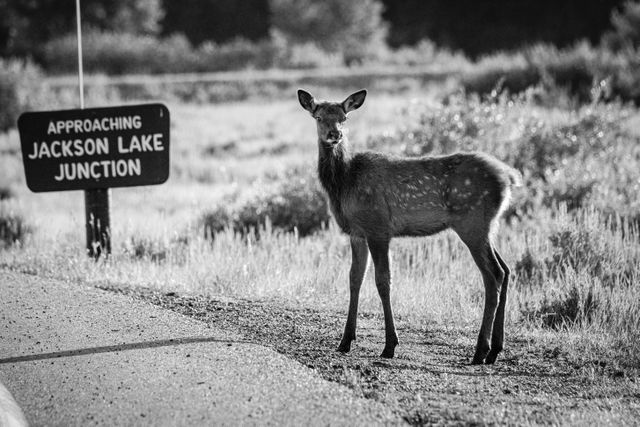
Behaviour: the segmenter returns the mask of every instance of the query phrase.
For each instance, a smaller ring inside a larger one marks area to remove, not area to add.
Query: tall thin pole
[[[109,188],[101,188],[95,189],[85,190],[85,212],[86,244],[87,254],[91,257],[97,260],[103,253],[106,257],[111,253],[110,204],[110,199],[111,193]],[[77,45],[78,59],[78,77],[80,104],[81,109],[85,109],[84,100],[84,92],[81,25],[80,0],[76,0]]]
[[[84,93],[83,70],[82,40],[81,29],[81,21],[80,4],[80,0],[76,0],[76,13],[77,35],[77,44],[78,66],[78,82],[79,86],[80,108],[84,110]]]

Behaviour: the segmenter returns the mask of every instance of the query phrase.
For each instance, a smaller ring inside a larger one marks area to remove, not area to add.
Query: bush
[[[626,1],[623,5],[621,10],[613,10],[611,17],[611,23],[613,27],[613,31],[605,33],[602,40],[605,45],[615,50],[623,49],[631,47],[636,48],[640,48],[640,2],[634,1]]]
[[[239,197],[234,201],[229,201],[229,206],[219,207],[210,212],[205,213],[201,220],[206,237],[211,238],[218,232],[226,228],[242,233],[253,231],[259,231],[260,227],[268,225],[275,229],[290,232],[296,230],[301,237],[307,236],[324,227],[329,221],[328,205],[324,194],[319,188],[314,178],[303,176],[289,176],[275,183],[257,183],[250,192]]]
[[[309,68],[324,68],[337,67],[344,64],[342,55],[338,52],[331,52],[324,49],[314,41],[300,42],[293,42],[289,40],[279,31],[272,31],[271,40],[277,55],[276,62],[276,66],[282,68],[308,69]]]
[[[568,93],[581,103],[593,101],[595,95],[594,88],[606,89],[604,94],[601,90],[597,94],[605,99],[619,98],[640,103],[640,78],[638,74],[640,63],[637,51],[632,48],[616,53],[603,48],[596,48],[584,41],[568,48],[561,49],[548,45],[537,45],[515,54],[500,53],[482,58],[471,71],[464,73],[461,79],[461,85],[468,93],[488,94],[496,90],[505,90],[511,93],[519,93],[533,86],[540,86],[549,90],[560,89]]]
[[[158,263],[164,262],[168,260],[175,263],[182,263],[186,258],[187,247],[189,242],[188,237],[182,236],[159,236],[155,237],[145,236],[130,236],[124,244],[124,252],[134,259],[138,259],[147,260]]]
[[[595,312],[598,308],[592,289],[585,290],[578,286],[574,286],[563,292],[551,298],[544,299],[538,311],[532,314],[541,318],[544,326],[557,330],[564,326],[575,322],[590,323]]]
[[[342,65],[342,57],[336,54],[331,54],[319,48],[315,43],[291,44],[276,32],[271,38],[255,42],[239,38],[222,44],[211,42],[205,42],[197,48],[193,47],[183,35],[174,35],[168,38],[160,39],[150,36],[121,33],[113,33],[91,30],[86,32],[83,38],[83,61],[85,70],[90,73],[123,74],[136,73],[145,74],[226,71],[248,69],[266,69],[275,67],[294,68],[307,68]],[[40,59],[44,66],[53,73],[71,73],[77,70],[77,56],[76,35],[70,34],[48,42],[44,47]]]
[[[281,48],[270,40],[264,40],[257,42],[253,42],[243,39],[237,39],[223,44],[218,44],[211,42],[204,43],[199,47],[195,53],[197,64],[195,70],[185,70],[188,71],[226,71],[246,69],[265,69],[273,67],[282,55]]]
[[[611,239],[603,238],[603,230],[587,228],[579,229],[565,229],[552,234],[549,238],[554,250],[551,258],[546,261],[551,272],[558,277],[564,276],[569,269],[575,271],[587,274],[592,277],[596,278],[606,287],[611,288],[622,282],[629,283],[635,269],[637,260],[630,256],[619,256],[620,249],[610,243]]]
[[[539,70],[532,67],[523,54],[516,54],[499,53],[481,58],[471,70],[463,74],[461,81],[462,86],[468,93],[488,94],[494,91],[506,90],[510,93],[518,93],[523,91],[529,87],[539,83],[541,76]]]
[[[197,58],[189,42],[184,36],[176,35],[166,39],[158,39],[152,36],[123,33],[117,33],[88,30],[83,35],[83,63],[85,71],[92,73],[123,74],[130,73],[152,73],[177,72],[193,70]],[[50,41],[44,46],[41,60],[48,71],[55,73],[74,73],[77,68],[77,43],[75,34],[70,34]]]
[[[31,232],[31,227],[26,222],[22,214],[18,212],[11,206],[5,203],[0,203],[0,249],[4,249],[16,245],[22,245],[27,237]]]
[[[50,103],[51,97],[48,88],[42,84],[43,76],[40,68],[32,63],[19,60],[5,59],[0,59],[0,132],[17,126],[17,120],[20,114],[28,110],[37,109],[41,109]]]
[[[14,193],[11,188],[3,186],[0,186],[0,201],[6,200],[10,199],[14,197]]]
[[[449,71],[460,71],[464,70],[470,66],[469,60],[461,52],[453,52],[447,49],[438,47],[435,43],[427,39],[425,39],[413,46],[403,46],[395,50],[390,50],[384,58],[381,58],[385,63],[397,65],[414,66],[422,65],[439,66]]]
[[[550,245],[546,254],[542,255],[527,249],[515,267],[521,287],[525,293],[522,311],[529,318],[541,320],[544,326],[556,329],[568,323],[578,322],[584,324],[597,321],[601,324],[614,323],[613,319],[620,319],[621,312],[618,306],[620,296],[633,291],[637,280],[640,255],[637,246],[637,234],[624,236],[619,230],[612,230],[610,219],[593,209],[584,210],[569,217],[563,208],[548,238]]]

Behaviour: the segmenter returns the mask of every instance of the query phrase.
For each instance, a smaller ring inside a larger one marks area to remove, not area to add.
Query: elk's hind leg
[[[507,300],[507,295],[510,277],[510,270],[496,249],[494,247],[494,255],[504,272],[504,276],[500,292],[500,298],[497,309],[492,333],[491,348],[489,353],[486,358],[485,363],[490,364],[494,363],[499,353],[502,351],[504,343],[504,330],[505,308]]]
[[[371,241],[367,240],[375,268],[375,279],[376,285],[382,304],[384,314],[385,326],[385,346],[381,356],[385,358],[393,358],[395,349],[398,343],[398,339],[395,327],[390,298],[391,279],[389,253],[389,241]]]
[[[498,260],[489,237],[489,233],[478,233],[478,229],[472,230],[460,230],[456,229],[456,231],[469,249],[473,258],[481,273],[485,289],[485,300],[482,323],[479,334],[475,352],[472,362],[472,364],[482,364],[490,351],[490,339],[498,305],[498,301],[505,275],[505,272]]]
[[[350,293],[349,310],[346,324],[343,336],[338,348],[339,352],[349,352],[351,347],[351,342],[356,339],[356,334],[357,314],[360,290],[366,271],[368,264],[368,252],[366,240],[361,238],[351,237],[352,261],[349,278],[350,284]]]

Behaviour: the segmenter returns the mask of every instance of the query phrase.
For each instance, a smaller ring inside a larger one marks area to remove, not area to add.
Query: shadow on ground
[[[178,338],[130,343],[126,343],[108,346],[101,346],[61,351],[19,356],[0,359],[0,364],[27,362],[57,358],[78,356],[102,353],[118,352],[130,350],[145,349],[199,343],[217,342],[230,343],[248,343],[245,341],[239,341],[225,340],[209,337],[185,337]]]

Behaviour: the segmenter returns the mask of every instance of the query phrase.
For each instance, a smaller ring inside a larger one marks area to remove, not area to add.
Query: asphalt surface
[[[364,425],[401,423],[387,408],[376,402],[356,397],[348,388],[323,380],[312,370],[266,347],[247,342],[243,337],[209,327],[203,323],[131,298],[82,285],[8,272],[0,272],[0,379],[23,411],[30,425],[264,425]]]

